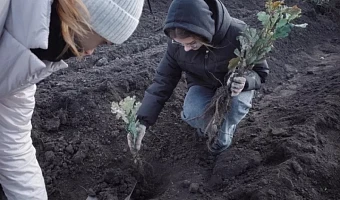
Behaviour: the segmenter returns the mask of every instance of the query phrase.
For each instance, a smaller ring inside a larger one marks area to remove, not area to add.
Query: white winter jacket
[[[43,176],[35,155],[35,149],[32,144],[31,135],[31,119],[35,104],[35,100],[34,96],[36,89],[36,83],[50,75],[53,72],[59,69],[67,67],[66,63],[62,61],[56,63],[41,60],[29,50],[37,48],[48,49],[48,43],[50,19],[52,0],[0,0],[0,182],[9,200],[47,200],[47,196]]]
[[[42,61],[29,50],[35,48],[47,49],[48,47],[49,26],[50,20],[51,6],[54,0],[0,0],[0,85],[0,99],[5,98],[9,95],[28,87],[40,81],[59,69],[67,67],[66,63],[62,61],[58,62],[54,62]]]

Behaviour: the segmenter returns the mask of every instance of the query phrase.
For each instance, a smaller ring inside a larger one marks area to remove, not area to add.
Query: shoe
[[[217,155],[218,155],[224,151],[230,146],[231,142],[226,145],[221,144],[221,142],[216,138],[214,138],[214,139],[210,141],[212,142],[207,141],[207,145],[208,149],[211,154],[216,156]]]
[[[203,133],[199,127],[198,129],[197,127],[196,132],[197,137],[202,138],[206,137],[205,136],[204,131]]]
[[[197,128],[195,134],[195,138],[196,142],[202,142],[203,140],[206,136],[199,128]]]

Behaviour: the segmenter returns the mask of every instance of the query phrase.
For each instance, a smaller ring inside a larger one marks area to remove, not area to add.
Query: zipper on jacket
[[[205,59],[207,59],[209,55],[209,50],[206,50]]]
[[[209,56],[209,50],[206,50],[204,60],[204,69],[205,73],[209,80],[210,78],[209,73],[211,72],[208,71],[207,64],[207,60]]]
[[[214,82],[215,83],[217,80],[222,86],[222,83],[215,77],[213,73],[208,70],[207,64],[207,60],[209,57],[209,52],[211,51],[207,50],[206,49],[204,63],[204,67],[205,73],[209,80],[213,82],[211,84],[215,86]]]

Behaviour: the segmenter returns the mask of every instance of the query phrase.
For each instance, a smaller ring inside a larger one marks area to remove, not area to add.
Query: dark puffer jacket
[[[137,114],[139,119],[144,125],[149,126],[154,124],[166,101],[168,100],[181,77],[182,72],[186,73],[188,88],[194,85],[198,85],[214,89],[220,87],[228,70],[228,64],[230,60],[235,57],[234,50],[241,47],[236,38],[245,27],[245,23],[237,19],[231,17],[223,4],[218,0],[174,0],[170,6],[164,29],[172,28],[176,27],[188,30],[207,39],[214,47],[208,49],[204,46],[197,50],[193,50],[186,52],[182,46],[168,42],[167,51],[157,69],[153,82],[147,89],[141,106]],[[263,83],[269,72],[269,69],[266,60],[262,63],[255,65],[253,69],[256,73],[254,73],[252,78],[248,77],[244,90],[255,90],[260,88],[261,83]]]

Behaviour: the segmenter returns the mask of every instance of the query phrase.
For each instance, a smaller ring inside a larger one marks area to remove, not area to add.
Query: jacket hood
[[[205,38],[208,42],[214,44],[218,44],[223,38],[226,34],[230,25],[232,19],[227,10],[223,4],[220,0],[175,0],[171,3],[165,23],[164,30],[171,28],[181,28],[187,30]]]

